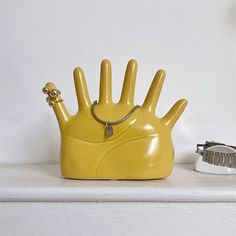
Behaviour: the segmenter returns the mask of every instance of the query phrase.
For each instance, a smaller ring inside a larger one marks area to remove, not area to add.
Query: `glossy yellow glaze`
[[[57,103],[53,108],[60,126],[61,136],[61,172],[63,176],[67,178],[86,179],[154,179],[167,177],[171,174],[174,158],[174,150],[171,135],[171,131],[174,125],[186,107],[187,101],[184,99],[177,101],[165,116],[161,118],[156,117],[155,110],[162,87],[165,76],[165,72],[162,70],[157,71],[143,104],[124,122],[118,125],[114,126],[114,134],[110,137],[105,137],[104,132],[104,125],[97,122],[91,115],[91,103],[88,92],[84,74],[81,68],[75,68],[74,75],[75,88],[78,100],[79,112],[73,116],[69,114],[63,102]],[[137,69],[137,62],[134,60],[129,61],[126,71],[120,99],[118,103],[113,103],[112,96],[111,79],[112,75],[110,62],[104,59],[101,64],[100,89],[98,104],[95,107],[96,113],[102,120],[115,121],[120,119],[128,113],[134,106],[134,92]],[[55,85],[50,82],[45,85],[50,89],[56,89]]]

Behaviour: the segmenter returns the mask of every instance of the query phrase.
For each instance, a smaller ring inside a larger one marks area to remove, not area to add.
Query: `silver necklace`
[[[99,118],[96,114],[95,109],[95,105],[99,104],[98,103],[97,100],[95,100],[92,105],[91,108],[91,113],[95,120],[104,125],[105,127],[104,133],[106,137],[109,137],[113,135],[113,126],[120,124],[126,120],[133,114],[136,109],[140,107],[139,105],[134,106],[131,111],[122,118],[118,120],[113,122],[109,121],[106,121]]]

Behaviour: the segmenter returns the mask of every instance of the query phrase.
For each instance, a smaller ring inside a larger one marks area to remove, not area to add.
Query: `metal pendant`
[[[108,137],[112,136],[113,134],[113,127],[109,125],[107,125],[105,129],[105,136]]]

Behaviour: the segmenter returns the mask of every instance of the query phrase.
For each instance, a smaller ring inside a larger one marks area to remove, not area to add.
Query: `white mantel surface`
[[[90,201],[99,202],[112,202],[116,201],[121,202],[173,202],[236,202],[236,175],[212,175],[194,172],[191,164],[175,164],[172,175],[168,178],[159,180],[131,181],[105,180],[100,181],[96,180],[79,180],[65,179],[60,176],[59,165],[55,164],[23,164],[21,165],[0,165],[0,201],[5,202],[17,202],[21,201],[28,202],[62,202],[66,201],[77,202]]]
[[[9,236],[29,235],[34,236],[50,236],[54,235],[63,236],[85,236],[89,235],[100,236],[134,236],[157,236],[178,236],[201,235],[210,236],[235,235],[236,229],[236,175],[211,175],[194,172],[191,164],[175,164],[172,175],[168,178],[160,180],[140,181],[112,181],[108,180],[102,181],[71,180],[62,178],[59,172],[59,164],[23,164],[21,165],[0,165],[0,235]]]

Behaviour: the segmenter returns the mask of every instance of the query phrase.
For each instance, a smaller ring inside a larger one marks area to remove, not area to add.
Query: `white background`
[[[80,66],[84,69],[90,93],[91,99],[95,100],[98,96],[100,62],[105,58],[111,59],[113,67],[113,94],[117,100],[120,93],[125,67],[129,59],[134,58],[139,62],[139,67],[135,98],[137,103],[142,103],[152,79],[157,69],[164,68],[167,72],[167,76],[158,107],[157,114],[162,116],[176,100],[183,97],[188,99],[189,105],[173,131],[173,135],[177,162],[192,162],[196,143],[213,140],[236,145],[236,84],[235,79],[236,63],[235,59],[236,27],[236,2],[231,0],[217,1],[210,0],[202,1],[173,0],[161,1],[103,1],[62,1],[44,0],[40,1],[32,0],[0,0],[1,42],[0,63],[1,67],[0,86],[0,163],[52,162],[59,162],[60,133],[53,112],[46,104],[44,95],[41,90],[46,81],[54,81],[62,91],[65,102],[71,113],[75,113],[77,108],[72,76],[74,66]]]

